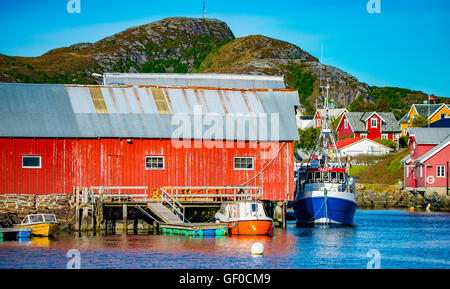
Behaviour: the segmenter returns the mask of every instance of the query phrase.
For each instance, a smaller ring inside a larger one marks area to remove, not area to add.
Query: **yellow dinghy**
[[[51,214],[31,214],[24,218],[21,224],[13,224],[13,228],[32,228],[32,234],[36,236],[52,236],[55,234],[58,227],[58,223],[55,215]]]

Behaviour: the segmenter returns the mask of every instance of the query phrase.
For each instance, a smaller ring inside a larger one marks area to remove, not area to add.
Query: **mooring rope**
[[[283,144],[280,148],[277,153],[262,170],[255,176],[249,180],[240,185],[240,186],[244,186],[254,181],[256,181],[257,178],[261,177],[273,162],[278,156],[285,145],[287,143],[283,142]]]

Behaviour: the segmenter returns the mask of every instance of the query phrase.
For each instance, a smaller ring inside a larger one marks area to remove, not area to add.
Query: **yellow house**
[[[402,134],[403,137],[406,133],[406,129],[411,126],[413,120],[417,115],[421,115],[425,117],[429,120],[429,124],[435,122],[443,118],[450,117],[450,108],[445,104],[413,104],[409,112],[399,121],[401,126]]]

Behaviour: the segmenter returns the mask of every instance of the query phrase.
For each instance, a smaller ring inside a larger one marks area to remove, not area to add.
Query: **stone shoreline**
[[[5,226],[10,226],[21,222],[23,218],[30,214],[43,213],[55,214],[59,222],[66,223],[70,221],[73,213],[73,205],[74,201],[72,195],[64,194],[38,195],[24,194],[4,194],[0,196],[0,225]]]
[[[413,207],[416,209],[421,209],[433,211],[450,212],[450,196],[440,195],[436,193],[422,195],[424,194],[409,192],[400,186],[396,185],[392,186],[384,185],[371,185],[357,184],[356,190],[357,192],[356,197],[358,208],[409,208]]]

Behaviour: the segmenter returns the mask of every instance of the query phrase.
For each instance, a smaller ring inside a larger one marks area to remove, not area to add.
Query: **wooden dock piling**
[[[127,234],[128,226],[127,209],[127,205],[125,202],[123,205],[123,221],[122,219],[123,225],[123,233],[126,234]]]
[[[75,194],[75,222],[74,227],[75,231],[80,231],[80,209],[79,205],[80,203],[80,199],[79,192],[80,194],[80,189],[78,186],[74,189],[76,190]]]
[[[82,208],[81,227],[81,231],[83,231],[84,232],[89,230],[89,224],[88,226],[89,221],[89,217],[88,196],[88,190],[85,188],[83,188],[82,191]]]

